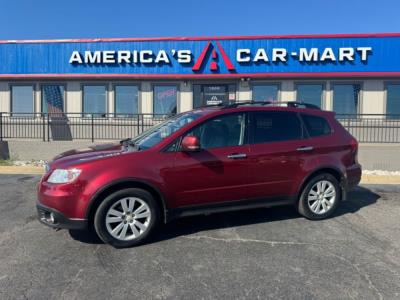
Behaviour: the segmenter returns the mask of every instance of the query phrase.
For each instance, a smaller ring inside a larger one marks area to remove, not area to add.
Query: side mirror
[[[195,136],[187,136],[183,138],[181,146],[183,151],[186,152],[195,152],[200,150],[201,148],[199,139]]]

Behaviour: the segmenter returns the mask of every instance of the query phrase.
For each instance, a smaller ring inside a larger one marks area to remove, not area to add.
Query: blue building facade
[[[255,36],[129,39],[60,40],[44,41],[0,41],[0,111],[14,113],[40,113],[56,109],[63,112],[87,114],[115,114],[122,116],[139,113],[162,114],[180,112],[204,105],[230,101],[263,100],[298,100],[310,102],[342,114],[400,114],[400,34],[359,34],[350,35]]]

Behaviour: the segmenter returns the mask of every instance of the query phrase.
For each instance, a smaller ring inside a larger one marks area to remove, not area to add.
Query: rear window
[[[303,120],[310,137],[314,137],[318,136],[327,135],[331,133],[331,129],[328,123],[324,118],[316,116],[310,115],[302,114],[302,118]]]
[[[266,111],[264,112],[253,112],[252,133],[252,142],[256,144],[261,143],[273,142],[280,141],[286,141],[290,140],[301,139],[303,135],[300,120],[295,113],[287,112]]]

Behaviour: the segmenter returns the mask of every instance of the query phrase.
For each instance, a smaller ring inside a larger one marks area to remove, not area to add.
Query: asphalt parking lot
[[[175,221],[164,227],[151,243],[135,248],[118,250],[103,244],[96,238],[82,232],[56,231],[43,226],[36,219],[35,200],[35,186],[40,177],[31,175],[0,175],[0,299],[165,299],[244,299],[290,298],[303,299],[395,299],[400,297],[400,187],[393,185],[371,185],[358,188],[350,194],[348,201],[342,204],[335,216],[329,220],[314,222],[299,217],[290,207],[253,210],[187,218]]]

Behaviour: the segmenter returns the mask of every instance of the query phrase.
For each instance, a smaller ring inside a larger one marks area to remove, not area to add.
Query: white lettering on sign
[[[101,52],[99,51],[89,52],[91,51],[85,51],[84,59],[85,63],[89,63],[93,64],[97,63],[101,63]]]
[[[177,59],[179,63],[190,63],[191,61],[191,51],[189,50],[178,50],[177,53]]]
[[[304,48],[300,48],[299,51],[299,61],[314,61],[314,62],[318,61],[318,49],[316,48],[312,48],[308,50],[309,49]]]
[[[250,62],[251,58],[250,57],[250,49],[238,49],[236,53],[236,61],[239,62]]]
[[[155,61],[155,63],[158,63],[163,62],[167,64],[171,62],[170,61],[167,54],[165,50],[160,50],[157,55]]]
[[[354,59],[354,48],[341,48],[339,52],[339,61],[345,61],[343,60],[353,61]]]
[[[79,52],[77,51],[73,51],[73,52],[70,58],[69,63],[71,64],[75,63],[82,64],[83,62]]]
[[[259,49],[258,49],[253,60],[255,62],[263,61],[264,62],[268,62],[269,60],[269,59],[265,50],[266,49],[261,48]]]
[[[268,49],[264,48],[251,49],[249,48],[240,48],[236,50],[236,63],[243,64],[263,63],[267,64],[271,63],[286,63],[289,59],[301,62],[317,63],[322,62],[346,62],[344,61],[352,62],[356,60],[363,61],[367,61],[369,56],[372,52],[372,47],[344,47],[334,48],[330,47],[320,48],[306,48],[302,47],[297,49],[275,48]],[[73,51],[69,59],[69,64],[153,64],[158,65],[167,64],[171,64],[171,60],[175,59],[180,64],[189,64],[198,57],[193,57],[192,51],[187,49],[177,50],[164,50],[162,49],[157,51],[143,49],[145,50],[104,50],[102,51],[98,50],[92,51],[88,50],[83,52]]]
[[[272,51],[272,61],[276,62],[278,59],[283,62],[287,61],[286,60],[287,52],[287,50],[283,48],[274,48]]]
[[[131,52],[129,51],[118,51],[117,60],[119,64],[126,63],[130,63],[131,56]]]
[[[332,49],[333,48],[325,48],[320,58],[320,61],[330,60],[332,61],[336,61],[336,58]]]
[[[368,56],[368,52],[371,52],[372,51],[372,47],[358,47],[356,50],[361,53],[361,60],[363,61],[367,60]]]

